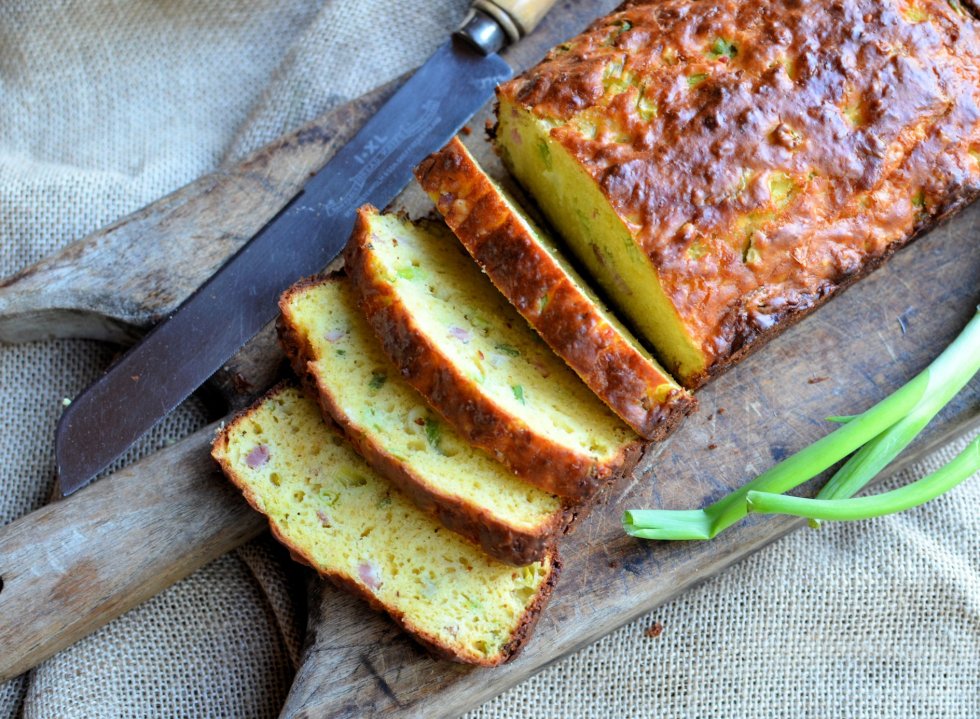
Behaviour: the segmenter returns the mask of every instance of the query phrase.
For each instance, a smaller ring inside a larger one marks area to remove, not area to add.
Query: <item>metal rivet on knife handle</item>
[[[474,0],[473,5],[475,10],[484,12],[498,22],[507,35],[510,42],[515,42],[530,33],[538,24],[557,0]]]
[[[500,24],[493,18],[481,11],[472,9],[455,35],[460,37],[486,56],[499,52],[508,43],[509,39]]]

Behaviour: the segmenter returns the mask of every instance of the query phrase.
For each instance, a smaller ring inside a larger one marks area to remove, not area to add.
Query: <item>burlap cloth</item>
[[[53,251],[421,62],[464,12],[461,0],[406,0],[389,4],[372,0],[228,0],[218,3],[166,0],[51,2],[8,0],[0,4],[0,276],[8,275]],[[898,517],[795,534],[730,571],[475,710],[473,717],[959,717],[980,718],[980,482],[975,478],[943,499]],[[0,717],[276,717],[294,672],[302,623],[288,589],[283,563],[266,539],[219,560],[16,681],[0,686]],[[0,348],[0,520],[6,523],[43,504],[51,492],[53,433],[63,397],[72,397],[98,375],[116,349],[91,342],[55,341]],[[144,454],[202,425],[202,412],[191,403],[161,425],[128,459]],[[958,449],[951,447],[911,472],[926,472]],[[655,621],[664,626],[658,638],[646,634]]]

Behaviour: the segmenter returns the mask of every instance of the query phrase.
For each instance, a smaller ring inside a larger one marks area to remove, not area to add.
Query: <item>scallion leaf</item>
[[[716,59],[723,56],[732,59],[737,55],[738,51],[734,43],[718,36],[707,51],[707,55],[712,59]]]
[[[434,449],[439,450],[440,448],[441,436],[441,427],[438,421],[428,417],[425,422],[425,431],[428,444]]]
[[[980,369],[980,310],[954,342],[922,372],[882,401],[859,415],[834,418],[847,421],[840,428],[786,459],[741,488],[701,510],[630,510],[624,513],[623,525],[626,532],[635,537],[651,539],[710,539],[748,514],[748,493],[782,494],[800,485],[854,452],[854,456],[839,470],[818,496],[822,500],[850,497],[864,486],[902,450],[935,415]]]
[[[912,410],[881,435],[870,441],[858,451],[838,470],[816,496],[820,499],[844,499],[855,495],[906,448],[938,413],[970,380],[980,368],[980,332],[974,327],[980,317],[980,312],[957,338],[926,370],[929,381],[922,399]],[[820,526],[816,517],[810,526]]]
[[[906,510],[923,504],[950,490],[980,470],[980,436],[971,442],[957,457],[935,472],[897,489],[877,495],[844,499],[814,499],[751,491],[746,496],[748,511],[756,513],[776,513],[822,520],[858,520],[882,516]]]

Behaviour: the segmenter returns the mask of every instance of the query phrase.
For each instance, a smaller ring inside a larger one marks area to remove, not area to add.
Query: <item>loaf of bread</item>
[[[222,429],[216,438],[211,452],[229,479],[238,486],[251,506],[268,517],[273,534],[299,559],[339,585],[367,599],[372,606],[383,611],[437,656],[471,664],[497,665],[513,657],[527,639],[558,578],[559,562],[554,548],[539,562],[520,568],[491,559],[474,544],[447,530],[371,469],[339,433],[325,424],[315,403],[293,386],[280,385]]]
[[[280,340],[295,370],[326,416],[339,424],[360,454],[379,472],[449,528],[480,544],[488,554],[519,566],[543,559],[574,517],[576,511],[555,496],[534,487],[514,476],[507,468],[461,438],[427,406],[425,399],[400,376],[383,352],[379,342],[356,305],[356,298],[348,279],[340,274],[300,282],[281,297]]]
[[[527,189],[625,317],[684,385],[695,387],[876,266],[904,243],[977,197],[980,188],[980,25],[959,0],[758,0],[661,0],[628,2],[572,40],[552,50],[540,64],[500,88],[496,144],[505,163]]]
[[[558,355],[579,375],[589,388],[641,436],[651,440],[663,439],[674,429],[681,418],[695,409],[695,399],[669,376],[593,292],[561,254],[555,242],[484,171],[456,137],[446,147],[426,159],[416,170],[416,177],[457,237],[502,293]]]
[[[361,208],[346,254],[346,268],[359,294],[359,305],[378,336],[385,351],[404,376],[465,439],[488,452],[526,480],[547,491],[578,501],[590,501],[601,486],[637,461],[641,440],[617,417],[543,343],[486,278],[444,225],[435,223],[413,224],[394,215],[381,215],[373,208]]]

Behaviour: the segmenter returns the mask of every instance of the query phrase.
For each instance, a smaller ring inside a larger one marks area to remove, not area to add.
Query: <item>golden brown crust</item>
[[[220,429],[212,444],[212,455],[224,474],[242,493],[245,499],[253,509],[267,517],[273,536],[287,549],[294,560],[311,567],[336,586],[351,593],[367,602],[372,609],[386,613],[405,631],[436,657],[457,662],[485,666],[497,666],[514,658],[528,640],[541,612],[547,604],[558,580],[561,568],[561,561],[556,547],[549,548],[547,555],[551,561],[549,575],[539,589],[534,601],[529,605],[512,633],[511,638],[502,648],[500,653],[492,657],[481,657],[461,654],[436,637],[414,625],[411,620],[401,612],[380,602],[377,597],[349,578],[318,565],[306,551],[281,533],[276,523],[261,508],[261,504],[247,482],[239,476],[235,469],[216,452],[219,447],[227,448],[231,431],[239,421],[243,420],[266,400],[291,387],[292,382],[284,381],[272,388],[248,408],[237,413],[227,425]],[[331,425],[335,432],[337,426]]]
[[[980,24],[958,4],[941,0],[861,0],[758,2],[727,0],[664,0],[656,2],[629,2],[578,37],[553,51],[541,64],[501,88],[501,96],[559,124],[551,134],[586,169],[621,217],[640,228],[635,235],[688,331],[708,360],[708,370],[685,384],[700,384],[884,261],[891,253],[980,195]],[[774,172],[785,174],[794,187],[780,203],[768,182]],[[599,117],[594,139],[574,130],[572,118]]]
[[[446,222],[496,286],[549,345],[607,405],[645,439],[660,440],[670,434],[682,418],[693,411],[697,405],[691,394],[676,387],[672,381],[600,315],[594,303],[584,294],[511,209],[501,194],[456,137],[448,145],[422,162],[415,171],[416,178],[435,203]],[[668,394],[661,401],[666,386]]]
[[[869,258],[854,272],[835,283],[828,283],[820,287],[819,291],[801,301],[769,314],[769,321],[763,326],[758,325],[748,313],[742,311],[735,321],[740,325],[740,339],[730,355],[714,364],[704,372],[691,378],[688,386],[693,389],[702,386],[711,379],[719,375],[746,357],[755,353],[779,335],[802,320],[821,307],[829,300],[886,263],[893,254],[931,230],[941,225],[969,204],[973,200],[961,197],[955,199],[942,214],[929,218],[912,234],[891,244],[880,254]]]
[[[383,349],[408,382],[427,398],[431,406],[465,438],[472,444],[485,450],[529,483],[577,502],[590,500],[601,487],[620,472],[630,469],[639,458],[642,443],[639,439],[625,446],[606,464],[598,464],[590,457],[555,442],[526,425],[491,400],[468,378],[417,328],[412,309],[404,306],[386,279],[375,272],[369,217],[378,210],[365,205],[359,211],[353,234],[345,252],[345,267],[359,296],[360,306],[381,341]]]
[[[577,513],[575,507],[566,501],[558,512],[532,529],[518,529],[503,521],[487,508],[478,506],[440,490],[415,473],[413,469],[387,452],[378,439],[354,426],[345,410],[337,401],[328,382],[324,381],[313,368],[317,358],[305,334],[297,328],[290,311],[291,297],[305,289],[328,281],[346,281],[339,272],[333,275],[308,278],[298,283],[285,292],[280,300],[281,316],[277,326],[281,344],[307,395],[318,404],[325,419],[338,424],[357,451],[373,468],[403,491],[420,509],[435,517],[446,527],[479,545],[489,554],[502,561],[520,566],[539,561],[546,556],[560,534],[564,534]]]

